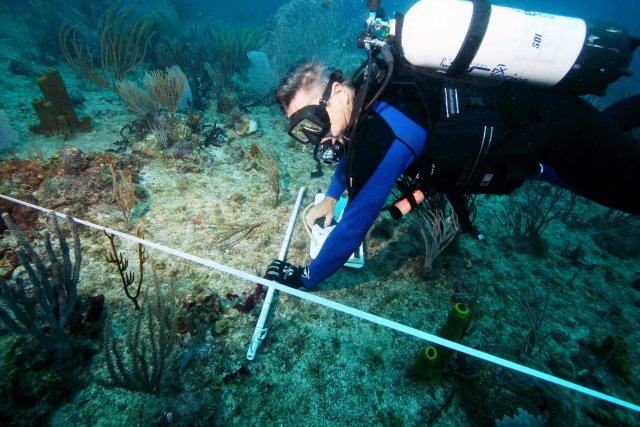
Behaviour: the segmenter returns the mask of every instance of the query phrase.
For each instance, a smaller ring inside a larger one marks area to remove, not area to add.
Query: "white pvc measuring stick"
[[[269,287],[259,316],[249,348],[246,357],[249,360],[254,360],[257,350],[266,336],[268,329],[265,325],[275,291],[274,287]],[[305,187],[300,187],[297,198],[289,220],[284,239],[278,256],[278,260],[285,261],[287,251],[303,195],[305,191]]]
[[[190,261],[245,280],[263,285],[289,294],[296,297],[352,316],[423,340],[428,341],[491,363],[585,394],[589,396],[621,406],[640,413],[640,405],[609,395],[502,358],[440,337],[346,305],[324,298],[318,295],[289,287],[216,262],[137,237],[74,217],[73,221],[85,226],[110,233],[132,242],[139,243],[162,252]],[[0,198],[47,213],[53,212],[56,216],[67,219],[66,215],[1,194]]]

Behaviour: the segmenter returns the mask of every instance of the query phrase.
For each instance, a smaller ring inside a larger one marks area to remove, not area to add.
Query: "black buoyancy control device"
[[[616,24],[601,22],[587,22],[581,19],[492,5],[486,0],[420,0],[411,7],[405,15],[397,14],[387,21],[371,8],[371,2],[367,29],[359,41],[360,46],[369,48],[389,44],[410,64],[428,74],[443,78],[480,80],[517,83],[549,88],[574,95],[604,95],[607,86],[623,76],[630,76],[629,66],[635,49],[640,45],[640,39],[631,37],[624,28]]]

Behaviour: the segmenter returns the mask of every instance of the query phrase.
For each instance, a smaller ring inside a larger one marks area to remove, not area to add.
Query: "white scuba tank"
[[[631,38],[623,28],[614,24],[586,22],[580,19],[491,5],[485,0],[464,1],[460,0],[420,0],[403,16],[391,35],[399,37],[403,57],[411,64],[437,74],[452,77],[458,76],[528,84],[545,87],[555,87],[577,93],[603,93],[608,84],[629,73],[626,69],[631,62],[632,52],[638,45],[638,39]]]

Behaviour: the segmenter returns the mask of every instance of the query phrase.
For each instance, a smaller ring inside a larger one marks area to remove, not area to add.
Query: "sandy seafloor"
[[[640,418],[631,411],[467,357],[457,356],[455,363],[472,379],[451,373],[438,385],[424,385],[406,374],[425,342],[353,317],[283,294],[277,296],[267,336],[253,363],[244,359],[261,304],[246,314],[234,309],[226,294],[247,295],[255,289],[252,283],[149,249],[150,263],[164,293],[172,282],[176,290],[167,298],[179,311],[186,301],[199,302],[212,298],[222,301],[222,318],[231,321],[225,331],[198,339],[181,333],[179,355],[194,347],[194,355],[170,392],[157,396],[104,385],[108,377],[101,351],[82,368],[91,380],[52,411],[51,426],[248,425],[320,426],[423,425],[446,426],[487,425],[522,408],[552,425],[639,425]],[[638,256],[618,257],[604,250],[593,239],[602,229],[572,227],[560,220],[553,222],[544,235],[549,250],[542,257],[513,244],[497,220],[508,199],[503,197],[479,197],[477,226],[488,236],[482,243],[462,235],[425,276],[418,275],[424,248],[416,227],[409,218],[396,223],[382,215],[366,240],[367,256],[364,270],[343,270],[321,285],[314,294],[433,334],[442,325],[453,300],[472,301],[473,321],[463,344],[547,372],[639,404],[638,374],[640,293]],[[165,159],[145,160],[139,185],[149,196],[146,206],[135,208],[133,226],[142,229],[149,240],[259,276],[277,255],[299,186],[309,188],[303,206],[311,202],[311,195],[328,184],[330,169],[320,178],[309,178],[314,165],[308,152],[287,144],[286,122],[274,104],[250,106],[250,116],[259,122],[259,133],[233,138],[222,146],[207,148],[215,161],[198,173],[178,173],[174,163]],[[80,79],[66,64],[57,63],[71,93],[80,92],[87,99],[81,111],[94,119],[94,130],[66,141],[61,137],[44,137],[29,133],[28,126],[37,120],[29,101],[41,96],[33,78],[12,75],[2,68],[0,103],[21,137],[17,149],[2,156],[28,158],[26,149],[37,143],[46,159],[67,144],[87,152],[113,148],[122,126],[134,119],[116,96]],[[125,298],[114,270],[103,258],[109,244],[100,232],[82,229],[83,259],[79,290],[80,295],[105,294],[107,310],[121,319],[131,313],[131,303]],[[254,141],[270,150],[287,180],[283,201],[276,207],[266,175],[245,160],[229,162]],[[594,350],[612,333],[626,338],[633,377],[626,384]],[[535,350],[528,356],[520,354],[531,323],[522,304],[548,294],[549,303]],[[214,244],[213,226],[224,223],[262,223],[250,235],[229,248]],[[132,232],[111,200],[77,216],[121,231]],[[287,256],[295,264],[308,263],[308,238],[298,220]],[[586,221],[605,210],[579,198],[575,214]],[[2,63],[13,55],[10,43],[0,43]],[[205,113],[206,124],[218,120],[214,104]],[[638,236],[638,221],[619,232]],[[134,246],[121,242],[123,250],[133,258]],[[224,382],[220,379],[240,370],[236,380]],[[9,340],[6,330],[0,339]]]

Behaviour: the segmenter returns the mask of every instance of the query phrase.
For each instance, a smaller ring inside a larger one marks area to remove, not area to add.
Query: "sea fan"
[[[18,139],[18,134],[13,128],[10,124],[8,119],[4,111],[0,110],[0,151],[10,149]]]
[[[496,420],[496,427],[542,427],[546,424],[547,418],[546,412],[538,416],[534,416],[526,410],[522,408],[518,408],[518,414],[512,417],[506,416],[499,420]]]

